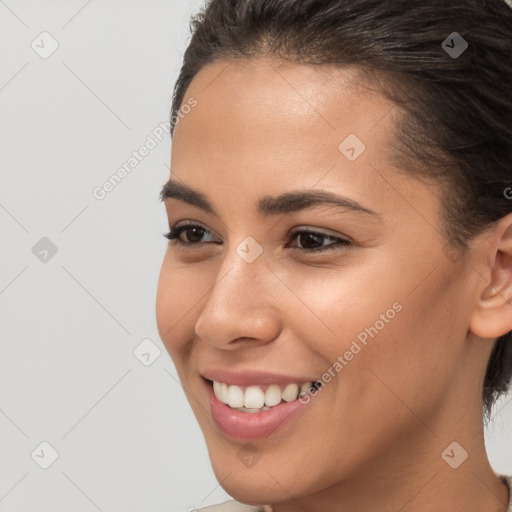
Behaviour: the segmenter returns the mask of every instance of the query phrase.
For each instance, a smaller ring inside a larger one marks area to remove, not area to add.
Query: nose
[[[233,250],[233,256],[225,259],[219,269],[216,281],[209,293],[207,301],[196,322],[195,331],[196,335],[213,346],[226,350],[234,350],[242,347],[263,345],[270,342],[278,337],[281,327],[278,312],[275,305],[277,299],[276,288],[279,281],[266,264],[262,253],[253,263],[247,263]]]

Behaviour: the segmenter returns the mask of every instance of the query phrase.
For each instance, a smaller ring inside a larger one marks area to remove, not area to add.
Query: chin
[[[287,468],[287,460],[280,461],[276,459],[271,460],[265,455],[266,461],[260,460],[250,467],[246,467],[238,460],[236,447],[232,447],[228,453],[218,445],[217,450],[213,449],[210,452],[210,459],[215,476],[226,493],[239,502],[250,505],[264,505],[289,500],[290,496],[299,497],[306,490],[315,492],[313,482],[304,480],[305,475],[303,471],[298,474],[294,468]]]
[[[262,505],[280,502],[290,498],[290,494],[296,496],[295,489],[285,484],[281,486],[267,473],[261,470],[252,471],[249,469],[246,471],[234,471],[222,481],[220,481],[220,475],[216,475],[220,482],[221,487],[233,498],[242,503],[250,505]],[[290,488],[289,493],[285,490]]]

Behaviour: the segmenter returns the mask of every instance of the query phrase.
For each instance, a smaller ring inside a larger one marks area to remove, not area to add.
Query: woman
[[[502,0],[434,0],[212,0],[192,22],[193,33],[175,89],[172,112],[173,136],[170,178],[162,190],[170,228],[169,243],[160,274],[157,299],[157,326],[204,435],[215,476],[233,500],[206,510],[296,512],[301,511],[512,511],[511,477],[493,472],[485,450],[483,429],[496,399],[508,390],[512,367],[512,9]]]

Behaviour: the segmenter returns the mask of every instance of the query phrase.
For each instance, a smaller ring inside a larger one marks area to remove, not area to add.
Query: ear
[[[512,213],[498,220],[492,231],[492,236],[487,238],[485,247],[486,252],[485,256],[490,274],[490,282],[484,285],[477,303],[470,320],[469,330],[481,338],[496,338],[512,331]]]

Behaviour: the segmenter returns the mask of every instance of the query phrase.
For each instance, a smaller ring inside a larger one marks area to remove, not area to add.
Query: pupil
[[[187,238],[188,238],[190,242],[198,242],[201,240],[202,236],[202,228],[192,227],[187,230]]]
[[[312,248],[308,246],[312,240],[314,247],[316,242],[317,246],[319,243],[321,246],[319,239],[320,238],[322,238],[317,235],[312,233],[303,233],[301,236],[301,245],[305,248]],[[309,241],[309,243],[303,244],[302,241],[303,237],[304,238]]]

